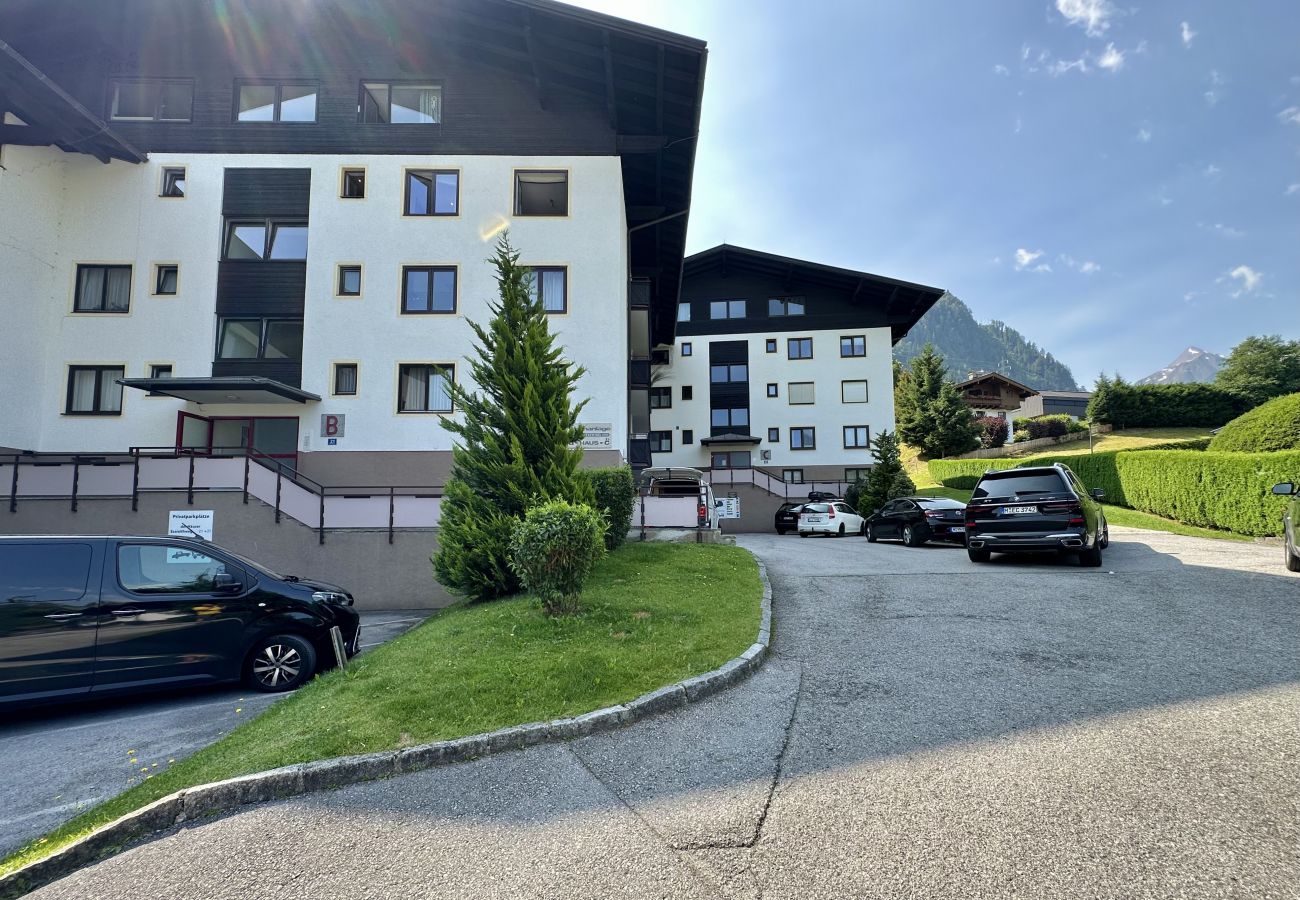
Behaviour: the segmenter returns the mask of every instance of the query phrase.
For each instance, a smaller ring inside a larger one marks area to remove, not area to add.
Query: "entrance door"
[[[251,449],[261,456],[273,458],[291,470],[296,469],[299,420],[295,417],[204,417],[182,412],[178,415],[177,450],[217,455],[236,455]]]

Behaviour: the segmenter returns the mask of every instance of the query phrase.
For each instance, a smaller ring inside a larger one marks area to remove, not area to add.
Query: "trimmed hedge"
[[[1043,455],[1019,459],[969,460],[934,460],[929,463],[932,478],[950,488],[970,490],[984,471],[1063,463],[1070,467],[1088,488],[1102,488],[1106,493],[1105,502],[1129,507],[1193,525],[1257,536],[1274,535],[1279,531],[1283,501],[1270,493],[1273,483],[1300,480],[1300,451],[1250,454],[1217,452],[1197,449],[1153,450],[1143,449],[1068,456]]]
[[[1086,413],[1092,421],[1122,428],[1197,427],[1213,428],[1221,426],[1243,413],[1251,404],[1238,395],[1209,384],[1192,383],[1188,384],[1136,385],[1104,379],[1098,381]]]
[[[1300,393],[1275,398],[1238,417],[1224,426],[1211,442],[1210,449],[1216,451],[1258,453],[1300,449]]]
[[[1284,500],[1271,494],[1271,488],[1276,482],[1300,480],[1300,451],[1252,454],[1219,452],[1157,451],[1132,451],[1118,453],[1118,474],[1125,487],[1128,506],[1189,524],[1224,529],[1255,537],[1279,534]]]
[[[629,531],[637,493],[636,485],[630,466],[606,467],[607,468],[578,469],[577,476],[586,479],[592,486],[595,498],[595,506],[606,518],[608,525],[604,539],[606,549],[612,551],[618,549],[626,540]]]

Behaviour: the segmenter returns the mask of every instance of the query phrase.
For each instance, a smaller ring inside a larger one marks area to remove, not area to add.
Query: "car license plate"
[[[808,516],[805,520],[806,524],[813,525],[820,525],[825,523],[827,519],[823,516],[815,515],[813,516]]]
[[[1017,515],[1036,514],[1040,511],[1037,506],[1010,506],[1004,508],[1004,513],[1011,515]]]
[[[956,533],[965,533],[965,526],[951,526],[949,531]]]

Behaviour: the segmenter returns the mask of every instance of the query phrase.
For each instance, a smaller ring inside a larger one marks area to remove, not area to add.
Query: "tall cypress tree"
[[[550,331],[541,300],[530,292],[530,270],[518,263],[519,255],[503,234],[491,262],[496,266],[499,297],[490,307],[493,318],[486,327],[470,322],[478,341],[468,367],[477,390],[471,393],[458,384],[450,388],[459,416],[443,418],[443,426],[459,438],[453,449],[453,467],[442,501],[438,552],[433,561],[437,578],[446,588],[479,601],[516,593],[520,584],[508,565],[509,541],[514,527],[534,501],[556,499],[591,504],[594,499],[589,481],[575,477],[583,453],[577,445],[584,433],[577,419],[586,401],[573,404],[570,395],[584,371],[565,360]]]

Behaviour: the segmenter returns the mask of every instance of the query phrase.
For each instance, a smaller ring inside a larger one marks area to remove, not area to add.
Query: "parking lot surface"
[[[1083,569],[1046,559],[1004,559],[973,566],[961,548],[870,545],[860,539],[739,538],[768,564],[775,596],[774,654],[752,679],[697,705],[614,732],[271,804],[178,829],[36,892],[40,898],[317,897],[1169,898],[1300,897],[1300,578],[1283,571],[1277,549],[1118,529],[1102,569]]]
[[[0,857],[75,816],[79,812],[138,783],[143,778],[213,742],[240,723],[252,718],[281,696],[250,691],[240,686],[221,686],[0,713],[0,755],[9,774],[0,781]],[[362,613],[362,648],[374,647],[419,623],[428,613],[395,611]]]

